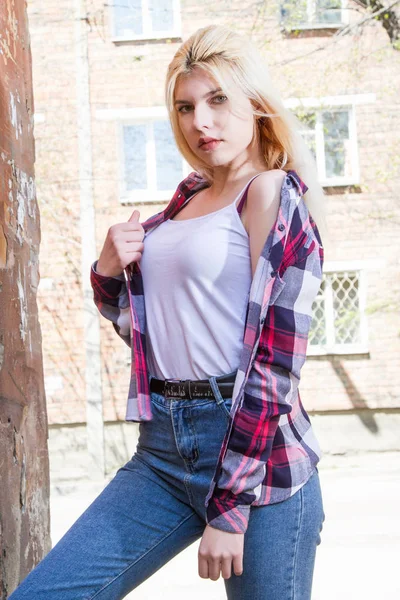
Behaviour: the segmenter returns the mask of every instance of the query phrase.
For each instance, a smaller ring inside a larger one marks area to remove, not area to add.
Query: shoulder
[[[259,174],[251,183],[248,191],[249,209],[253,209],[257,210],[262,209],[266,209],[273,203],[279,202],[282,185],[287,173],[280,169],[274,169]]]
[[[282,185],[287,173],[281,169],[272,169],[269,171],[265,171],[256,177],[251,183],[249,187],[249,195],[255,197],[261,193],[269,198],[276,195],[277,192],[280,192]]]
[[[250,245],[252,256],[253,273],[254,273],[258,259],[266,240],[266,234],[271,231],[279,213],[281,190],[284,179],[287,172],[277,169],[275,170],[265,171],[252,180],[248,188],[247,199],[245,203],[245,214],[242,216],[243,222],[250,239]]]

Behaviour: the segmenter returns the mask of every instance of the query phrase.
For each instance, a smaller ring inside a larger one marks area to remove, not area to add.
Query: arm
[[[136,208],[127,222],[120,223],[109,227],[99,259],[92,264],[90,278],[94,294],[94,301],[101,314],[113,323],[114,328],[117,333],[130,348],[131,345],[131,329],[130,306],[128,290],[125,278],[124,270],[129,270],[131,266],[140,261],[144,245],[143,240],[145,231],[139,221],[140,212]]]
[[[97,260],[91,266],[90,280],[94,294],[94,301],[99,311],[104,317],[112,322],[115,330],[127,345],[131,346],[130,321],[130,309],[128,292],[124,274],[113,277],[103,276],[96,272]]]
[[[237,409],[225,453],[215,478],[216,483],[207,508],[207,521],[211,526],[224,531],[242,533],[246,532],[251,503],[259,498],[266,471],[266,466],[271,454],[272,446],[280,418],[292,411],[292,403],[297,400],[300,371],[305,361],[308,336],[312,318],[311,307],[319,289],[322,277],[323,249],[312,236],[304,232],[300,236],[301,241],[295,253],[291,252],[283,261],[278,275],[280,292],[268,308],[262,329],[256,354],[245,386],[242,405]],[[269,205],[274,207],[274,200]]]
[[[249,187],[247,201],[243,213],[243,218],[244,224],[249,236],[250,252],[251,256],[252,274],[254,276],[259,257],[266,241],[268,232],[270,232],[276,221],[280,205],[280,198],[283,181],[286,176],[284,171],[278,169],[262,173],[255,178],[251,183]]]
[[[284,287],[275,304],[269,308],[263,328],[258,349],[244,391],[243,403],[236,413],[229,442],[213,494],[207,509],[207,521],[216,528],[233,532],[246,532],[251,503],[259,497],[260,486],[265,476],[266,464],[269,458],[280,417],[291,412],[292,408],[291,400],[296,397],[300,376],[300,370],[305,360],[308,334],[311,322],[311,307],[319,288],[321,278],[311,274],[319,271],[320,265],[318,250],[313,250],[309,256],[288,267],[283,276]]]

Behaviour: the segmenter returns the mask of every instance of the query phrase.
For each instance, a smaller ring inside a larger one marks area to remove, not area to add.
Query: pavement
[[[400,600],[399,560],[400,556],[400,452],[370,452],[361,454],[345,455],[324,455],[318,466],[323,496],[325,519],[315,565],[312,600]],[[163,600],[227,600],[222,576],[216,581],[200,579],[197,569],[197,554],[200,539],[173,559],[125,598],[139,600],[158,600],[162,596]],[[54,545],[58,540],[99,493],[107,482],[72,481],[51,485],[51,532]]]

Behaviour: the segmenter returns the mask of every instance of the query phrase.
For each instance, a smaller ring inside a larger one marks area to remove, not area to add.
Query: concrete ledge
[[[400,451],[400,410],[370,410],[365,409],[356,411],[319,413],[310,413],[310,419],[322,451],[327,454],[342,454],[362,452],[371,452]]]
[[[389,452],[400,452],[400,410],[386,411],[359,410],[350,412],[310,413],[310,419],[323,453],[321,468],[335,467],[340,456],[347,457],[354,456],[356,463],[358,454],[378,454]],[[50,479],[52,485],[63,484],[68,487],[69,482],[73,487],[75,482],[93,479],[87,447],[86,424],[49,426]],[[105,479],[112,477],[117,469],[130,459],[135,452],[138,439],[139,425],[135,423],[117,422],[106,422],[104,426],[105,448]]]

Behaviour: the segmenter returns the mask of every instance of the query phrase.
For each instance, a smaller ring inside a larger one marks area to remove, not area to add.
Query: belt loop
[[[186,397],[187,397],[191,400],[193,399],[191,395],[191,386],[190,388],[191,381],[192,380],[188,379],[184,381],[185,385],[185,393]]]
[[[216,378],[217,377],[213,376],[209,378],[208,379],[215,398],[217,405],[221,404],[224,400],[220,392],[218,385],[216,381]]]

